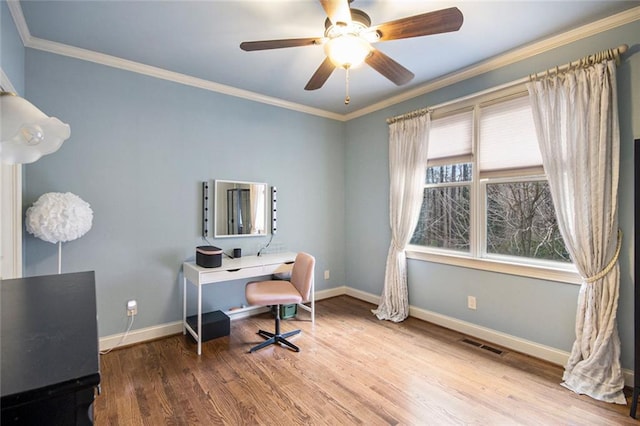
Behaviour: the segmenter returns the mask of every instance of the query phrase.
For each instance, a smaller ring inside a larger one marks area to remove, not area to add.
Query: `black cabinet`
[[[76,273],[14,279],[1,281],[1,332],[0,336],[1,354],[1,425],[93,425],[93,405],[95,390],[100,383],[95,284],[93,271]]]
[[[634,176],[635,174],[634,182],[635,186],[634,191],[635,218],[634,257],[634,331],[635,347],[634,370],[634,385],[631,409],[629,414],[636,419],[636,412],[640,390],[640,331],[639,327],[640,321],[640,289],[638,283],[640,271],[640,233],[637,228],[640,224],[640,197],[637,195],[640,190],[640,139],[635,140],[634,151]]]

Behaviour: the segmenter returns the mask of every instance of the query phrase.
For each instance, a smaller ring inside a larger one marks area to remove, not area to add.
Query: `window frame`
[[[512,87],[490,91],[451,102],[432,108],[432,120],[472,110],[472,154],[428,161],[425,167],[429,167],[469,162],[473,163],[472,181],[468,183],[471,191],[470,198],[470,219],[469,252],[409,244],[406,249],[406,255],[409,259],[439,263],[468,268],[572,284],[581,284],[582,280],[575,266],[571,263],[487,253],[486,244],[486,227],[487,223],[486,204],[486,185],[493,183],[548,180],[541,167],[524,168],[515,170],[503,170],[483,172],[479,171],[479,115],[481,107],[512,99],[519,96],[526,96],[526,88],[523,84]],[[448,186],[452,184],[425,184],[421,189]],[[456,187],[465,183],[455,182]]]

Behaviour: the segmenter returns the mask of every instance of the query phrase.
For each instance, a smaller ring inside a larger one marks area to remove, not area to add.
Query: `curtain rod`
[[[553,74],[558,74],[572,69],[590,66],[591,65],[605,61],[615,59],[617,65],[620,65],[620,55],[624,54],[628,49],[628,45],[624,44],[615,48],[606,50],[586,56],[578,60],[540,72],[530,75],[528,81],[535,80]],[[527,81],[526,77],[524,80]]]
[[[398,121],[410,119],[422,116],[428,113],[431,110],[428,108],[420,108],[422,109],[415,110],[407,113],[392,117],[386,119],[388,125]]]
[[[415,117],[425,113],[431,111],[459,102],[493,92],[509,88],[520,84],[524,84],[530,81],[533,76],[541,77],[556,71],[562,72],[576,67],[588,65],[610,59],[615,59],[619,65],[620,56],[628,51],[628,45],[623,44],[615,48],[610,49],[590,55],[586,56],[579,60],[568,63],[564,65],[555,67],[545,71],[539,72],[523,78],[495,87],[478,92],[459,98],[441,103],[434,106],[423,108],[397,116],[391,117],[386,120],[388,124],[401,120]]]

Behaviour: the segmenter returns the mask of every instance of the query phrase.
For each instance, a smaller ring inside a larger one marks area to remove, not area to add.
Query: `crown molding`
[[[214,92],[261,103],[336,120],[344,120],[342,115],[273,97],[268,96],[203,79],[121,58],[93,51],[43,39],[31,36],[25,46],[34,49],[82,60],[165,80]]]
[[[345,115],[345,121],[360,117],[448,86],[520,61],[531,57],[566,45],[599,33],[631,23],[640,19],[640,6],[633,8],[543,40],[529,44],[481,62],[434,80],[426,84],[398,95]]]
[[[265,104],[339,121],[348,121],[477,76],[574,42],[596,34],[640,20],[640,6],[619,13],[534,43],[515,49],[434,80],[416,88],[347,114],[340,114],[304,105],[195,77],[93,51],[38,38],[31,36],[18,0],[6,0],[10,11],[24,45],[26,47],[100,64],[194,87]]]
[[[340,121],[344,121],[344,115],[276,98],[191,76],[97,52],[60,43],[35,37],[30,34],[19,0],[6,0],[13,19],[24,46],[30,48],[82,60],[149,76],[227,95],[304,113]]]
[[[26,23],[24,16],[19,0],[6,0],[6,2],[21,39],[24,46],[26,46],[28,42],[31,37],[30,32]]]
[[[4,90],[2,91],[17,93],[16,89],[15,88],[6,74],[2,68],[0,66],[0,85]]]

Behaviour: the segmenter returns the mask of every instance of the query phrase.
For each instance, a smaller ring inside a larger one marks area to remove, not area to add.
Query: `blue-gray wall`
[[[0,1],[0,67],[6,75],[15,90],[20,94],[24,94],[24,60],[25,50],[8,7],[6,1]]]
[[[374,294],[380,294],[383,286],[385,262],[390,238],[388,204],[388,131],[385,118],[454,99],[523,78],[532,73],[571,61],[592,53],[625,43],[632,47],[628,59],[621,64],[618,71],[621,135],[621,150],[619,200],[620,225],[625,235],[620,262],[621,268],[621,286],[618,319],[622,344],[622,363],[625,368],[633,368],[633,198],[633,139],[640,136],[640,53],[640,22],[632,23],[476,77],[346,123],[346,192],[349,201],[346,205],[346,222],[347,282],[349,286]],[[411,259],[408,266],[409,298],[413,306],[482,326],[565,351],[569,351],[574,340],[575,311],[579,286],[445,265]],[[476,295],[478,307],[475,311],[466,308],[467,295]]]
[[[227,179],[265,182],[278,187],[278,231],[272,245],[291,251],[308,251],[317,257],[316,286],[318,290],[344,284],[344,127],[342,123],[244,100],[137,74],[27,48],[26,59],[27,97],[50,115],[59,117],[71,125],[71,136],[56,153],[24,167],[26,184],[23,202],[26,209],[43,193],[54,191],[75,193],[90,204],[94,212],[93,228],[82,238],[63,244],[63,271],[96,270],[100,337],[124,331],[126,300],[135,298],[139,305],[135,328],[164,324],[181,319],[182,301],[180,271],[183,260],[194,257],[196,245],[201,245],[201,181]],[[26,275],[39,275],[56,272],[56,246],[27,234],[26,239]],[[225,309],[245,303],[243,286],[232,284],[207,287],[205,309]],[[267,237],[211,239],[211,243],[227,250],[240,246],[245,254],[253,254],[268,241]],[[331,281],[323,280],[324,269],[331,269]]]

